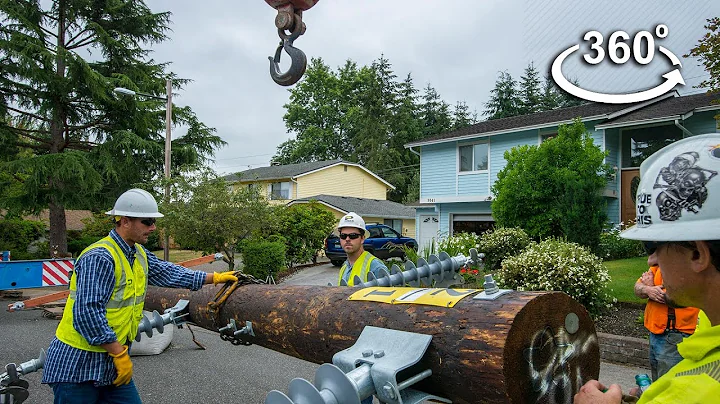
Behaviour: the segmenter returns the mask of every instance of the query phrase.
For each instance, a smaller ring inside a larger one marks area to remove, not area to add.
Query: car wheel
[[[339,267],[343,264],[344,261],[338,260],[331,260],[331,264],[334,266]]]

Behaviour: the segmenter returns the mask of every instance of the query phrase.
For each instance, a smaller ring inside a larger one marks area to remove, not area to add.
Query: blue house
[[[505,165],[504,152],[518,145],[536,145],[557,134],[559,125],[571,123],[578,116],[585,125],[595,144],[608,153],[606,163],[615,168],[617,174],[607,185],[603,193],[607,201],[607,213],[611,223],[633,220],[635,216],[634,195],[639,179],[639,166],[642,161],[663,146],[688,136],[718,131],[718,123],[714,117],[720,110],[720,104],[710,102],[720,96],[704,94],[680,96],[674,91],[663,96],[643,103],[618,105],[592,103],[526,115],[486,121],[464,128],[430,137],[404,146],[420,155],[420,198],[416,210],[416,238],[421,246],[425,246],[435,237],[462,232],[481,233],[494,225],[491,207],[492,199],[491,186]]]

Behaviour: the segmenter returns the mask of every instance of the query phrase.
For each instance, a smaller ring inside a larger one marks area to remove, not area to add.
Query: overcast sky
[[[606,45],[612,31],[623,30],[632,36],[644,29],[654,34],[657,24],[666,24],[669,30],[667,37],[656,41],[655,47],[662,45],[681,58],[686,87],[677,87],[681,93],[698,93],[696,86],[706,75],[695,60],[682,58],[706,32],[703,26],[707,18],[720,15],[720,1],[714,0],[631,0],[588,1],[584,0],[320,0],[316,6],[303,14],[308,31],[294,43],[309,57],[321,57],[333,70],[350,58],[360,66],[368,65],[383,53],[400,79],[411,73],[418,89],[430,83],[450,105],[462,100],[481,115],[499,72],[507,70],[517,80],[531,60],[544,73],[559,53],[577,43],[585,54],[589,46],[582,38],[587,31],[596,30],[603,34]],[[145,0],[152,11],[172,11],[170,40],[153,46],[155,60],[172,62],[171,70],[193,81],[174,97],[175,105],[190,105],[204,123],[215,128],[228,145],[217,151],[213,168],[220,173],[232,173],[268,164],[278,145],[290,138],[282,119],[289,96],[287,88],[276,85],[269,76],[268,57],[273,54],[279,40],[274,25],[275,11],[262,0]],[[581,87],[598,92],[628,93],[652,88],[663,80],[661,75],[671,70],[668,59],[657,51],[651,63],[643,66],[631,61],[617,66],[607,57],[602,63],[592,66],[582,62],[581,52],[577,52],[562,64],[565,77],[578,80]],[[175,137],[184,132],[178,127]]]

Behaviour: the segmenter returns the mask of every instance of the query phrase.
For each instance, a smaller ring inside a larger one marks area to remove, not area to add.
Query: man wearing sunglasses
[[[354,212],[350,212],[340,220],[337,228],[342,246],[347,255],[347,259],[340,269],[339,273],[338,286],[343,279],[347,282],[348,286],[353,286],[355,276],[358,276],[363,282],[367,281],[367,276],[370,271],[378,278],[382,269],[387,271],[387,267],[378,259],[368,252],[364,250],[363,243],[369,233],[366,229],[364,219]]]
[[[86,248],[77,259],[70,280],[70,292],[61,321],[48,350],[42,380],[53,388],[55,404],[76,403],[142,403],[132,379],[132,364],[128,351],[141,320],[147,284],[197,290],[205,284],[238,281],[233,272],[211,273],[191,270],[159,259],[142,245],[155,229],[155,218],[163,217],[153,196],[141,189],[132,189],[119,196],[112,210],[105,213],[113,218],[116,227],[104,238]]]
[[[660,150],[640,164],[641,181],[637,191],[636,210],[636,225],[622,233],[621,237],[643,241],[650,254],[650,260],[659,263],[665,289],[663,299],[669,307],[696,307],[701,310],[699,324],[694,334],[683,340],[677,347],[683,359],[657,380],[640,396],[639,403],[720,403],[720,177],[720,133],[687,137]],[[607,388],[597,381],[591,380],[583,386],[575,397],[575,404],[620,403],[622,393],[619,386],[613,384]],[[677,164],[679,159],[686,160],[687,164]],[[637,395],[637,388],[630,393]]]

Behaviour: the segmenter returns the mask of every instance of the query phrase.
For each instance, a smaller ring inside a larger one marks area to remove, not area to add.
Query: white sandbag
[[[144,333],[142,333],[141,341],[133,341],[130,351],[130,356],[156,355],[162,353],[170,344],[173,338],[173,332],[175,327],[172,323],[164,326],[164,330],[163,333],[159,333],[156,329],[153,329],[153,336],[149,337]],[[147,317],[152,318],[152,313],[145,311],[142,313]]]

